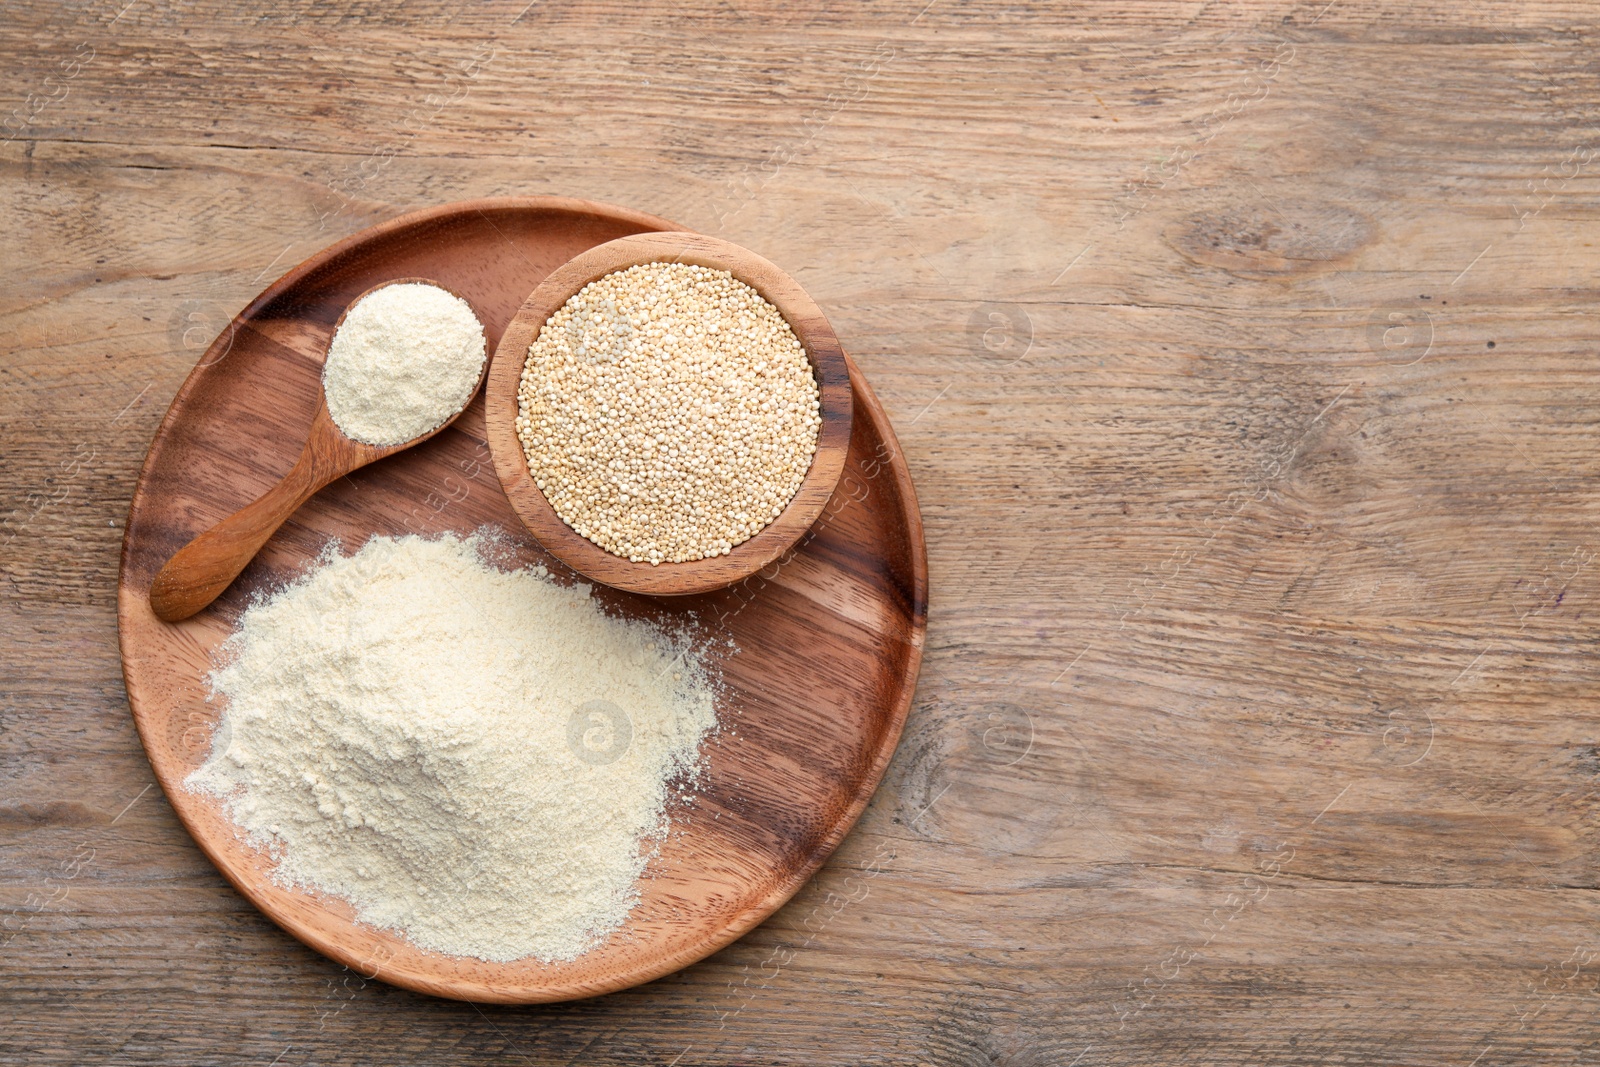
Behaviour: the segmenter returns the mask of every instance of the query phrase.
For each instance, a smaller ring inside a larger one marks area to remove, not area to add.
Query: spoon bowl
[[[436,427],[410,440],[390,445],[372,445],[346,437],[332,417],[325,394],[321,397],[302,451],[290,471],[260,498],[212,526],[175,553],[155,576],[148,596],[154,613],[165,622],[186,620],[212,603],[227,588],[289,516],[321,488],[345,474],[426,441],[459,418],[483,384],[490,365],[487,353],[477,381],[459,409]],[[447,287],[425,278],[399,278],[372,287],[351,301],[334,325],[334,337],[352,309],[378,290],[394,285],[410,283],[431,285],[466,301]],[[481,328],[482,316],[474,309]]]
[[[486,431],[497,474],[515,512],[536,540],[563,563],[596,582],[631,592],[661,596],[700,594],[723,588],[757,573],[793,547],[822,514],[842,474],[851,436],[853,397],[848,365],[838,339],[822,311],[791,276],[754,252],[724,240],[688,232],[656,232],[620,238],[592,248],[553,271],[525,301],[507,327],[494,353],[486,389]],[[610,552],[572,529],[559,515],[535,482],[516,429],[521,377],[532,345],[548,318],[584,286],[608,274],[637,265],[658,262],[683,263],[724,270],[757,291],[785,319],[806,352],[819,388],[821,426],[811,465],[794,495],[774,521],[724,554],[686,562],[638,563]]]

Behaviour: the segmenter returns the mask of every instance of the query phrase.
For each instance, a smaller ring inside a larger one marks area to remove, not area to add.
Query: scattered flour
[[[189,789],[218,796],[251,842],[271,851],[278,881],[347,898],[365,923],[400,931],[425,950],[495,961],[573,959],[621,925],[638,900],[636,885],[654,842],[665,832],[668,785],[694,773],[700,741],[716,720],[707,665],[689,646],[648,624],[607,617],[583,585],[563,588],[537,570],[499,571],[485,561],[492,544],[481,534],[469,539],[374,538],[348,559],[330,551],[311,574],[247,611],[210,679],[214,694],[227,700],[209,760],[186,780]]]
[[[380,288],[349,308],[330,345],[323,371],[324,390],[332,419],[347,437],[372,445],[398,445],[435,429],[467,404],[480,378],[488,348],[482,326],[466,301],[436,286],[419,283],[401,283]]]

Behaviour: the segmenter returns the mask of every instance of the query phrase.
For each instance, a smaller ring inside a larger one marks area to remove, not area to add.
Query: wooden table
[[[8,141],[0,150],[0,514],[0,1060],[34,1064],[626,1063],[943,1064],[1568,1064],[1600,1056],[1600,728],[1593,628],[1600,609],[1600,364],[1590,309],[1600,268],[1600,89],[1594,5],[1269,0],[1037,6],[995,2],[624,4],[185,4],[91,0],[81,5],[11,4],[1,21]],[[147,444],[176,387],[227,318],[293,263],[348,233],[411,208],[468,197],[552,192],[618,202],[748,245],[791,271],[823,306],[893,415],[925,509],[932,593],[927,664],[907,731],[884,786],[844,848],[790,905],[739,944],[673,977],[601,1000],[525,1010],[429,1000],[341,970],[282,934],[221,881],[154,788],[120,685],[113,598],[123,515]]]

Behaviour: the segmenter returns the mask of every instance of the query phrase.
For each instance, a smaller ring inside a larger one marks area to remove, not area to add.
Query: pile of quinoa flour
[[[189,789],[218,796],[250,842],[271,852],[279,882],[346,898],[364,922],[400,932],[423,949],[493,961],[574,959],[621,925],[638,900],[636,882],[665,828],[668,790],[694,776],[700,741],[715,723],[713,683],[704,660],[683,640],[645,623],[607,617],[583,585],[563,588],[540,568],[502,571],[487,562],[494,542],[482,533],[471,538],[374,537],[348,559],[329,549],[309,575],[248,609],[209,678],[214,697],[227,701],[208,761],[187,779]]]

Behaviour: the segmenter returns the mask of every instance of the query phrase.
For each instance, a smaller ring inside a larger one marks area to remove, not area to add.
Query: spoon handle
[[[310,442],[288,474],[261,497],[200,534],[168,560],[155,577],[149,596],[155,615],[170,623],[188,618],[212,603],[247,565],[281,524],[318,490],[345,471],[338,464],[331,464]]]

